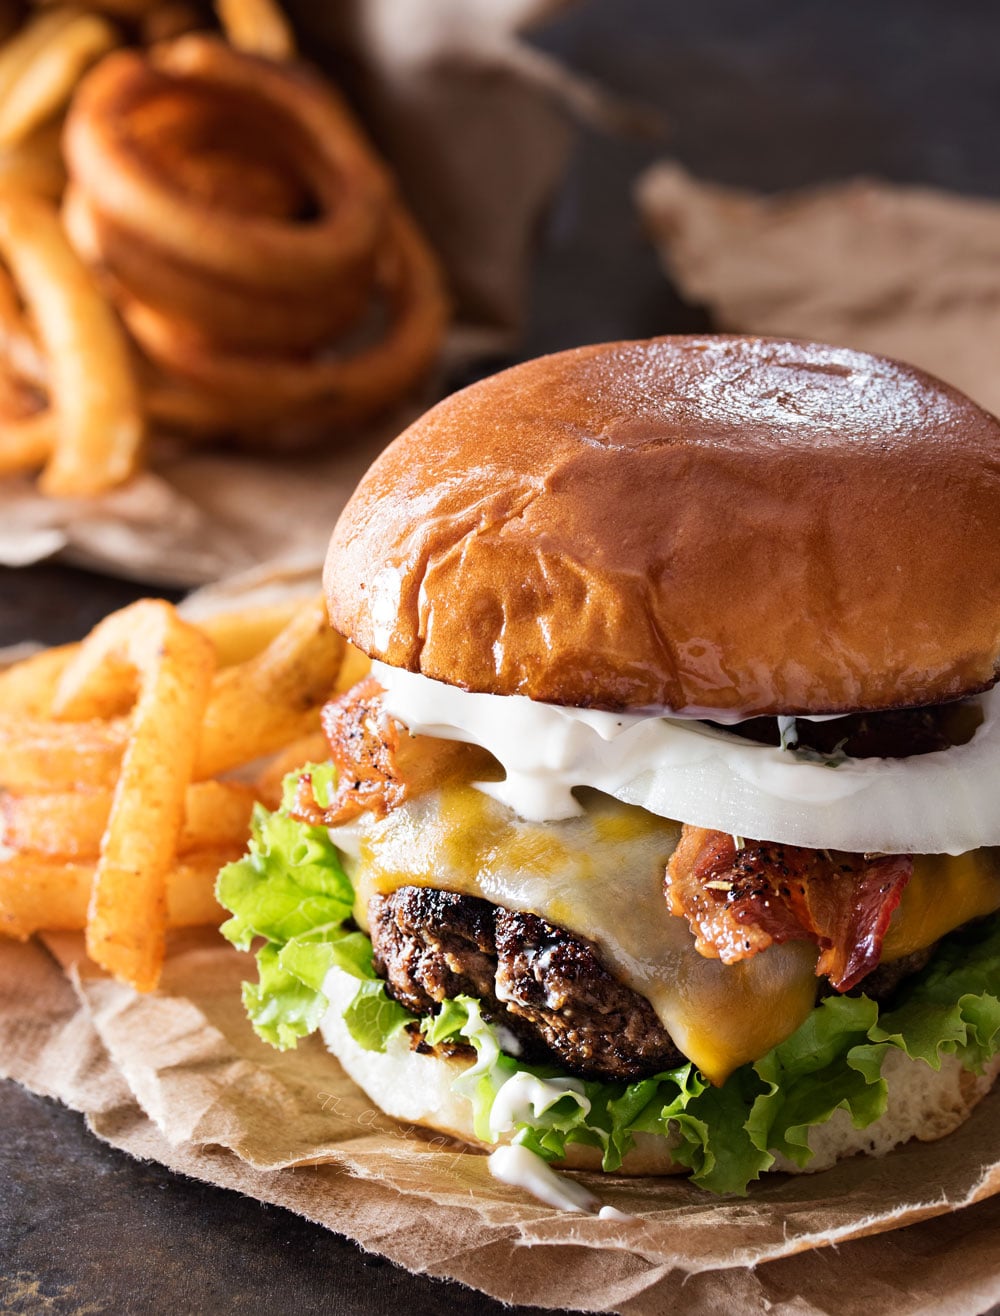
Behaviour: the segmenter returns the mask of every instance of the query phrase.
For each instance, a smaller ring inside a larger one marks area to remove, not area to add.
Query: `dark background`
[[[577,70],[663,111],[672,125],[668,140],[615,141],[584,130],[541,240],[522,357],[591,341],[706,328],[703,311],[682,304],[662,277],[632,208],[631,186],[642,167],[668,151],[700,176],[775,190],[862,173],[986,195],[999,194],[1000,8],[977,0],[842,0],[835,4],[787,0],[687,0],[585,0],[533,39]],[[353,1244],[281,1210],[132,1161],[87,1135],[79,1115],[0,1083],[0,1312],[221,1312],[430,1313],[488,1313],[509,1310],[456,1285],[415,1277],[359,1251]],[[16,572],[0,569],[0,645],[29,638],[53,642],[79,637],[104,614],[142,594],[142,588],[48,563]]]

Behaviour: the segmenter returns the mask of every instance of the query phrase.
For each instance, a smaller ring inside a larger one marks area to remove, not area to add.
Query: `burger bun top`
[[[1000,423],[957,391],[914,368],[865,353],[806,342],[732,336],[674,337],[579,348],[518,365],[447,398],[406,430],[368,470],[332,535],[325,576],[332,624],[372,658],[474,691],[610,710],[660,709],[700,716],[827,714],[941,703],[993,684],[1000,654]]]

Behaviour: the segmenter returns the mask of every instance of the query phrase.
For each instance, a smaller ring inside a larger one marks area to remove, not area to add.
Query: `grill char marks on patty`
[[[515,1038],[520,1059],[547,1062],[586,1078],[633,1081],[675,1066],[684,1060],[647,1000],[616,979],[603,965],[594,944],[533,914],[512,912],[482,899],[427,887],[405,886],[386,896],[374,895],[368,905],[376,971],[386,979],[390,994],[417,1015],[429,1014],[445,999],[465,994],[477,997],[489,1022],[504,1027]],[[934,947],[880,966],[851,990],[882,1002],[893,994],[903,979],[923,968],[934,953]],[[451,1045],[444,1054],[469,1050]],[[825,980],[818,980],[819,991],[829,990]]]
[[[647,1000],[612,976],[604,967],[593,944],[532,914],[496,909],[497,994],[511,1012],[531,1024],[560,1063],[575,1073],[630,1081],[681,1064],[683,1058]]]
[[[391,995],[418,1016],[432,1013],[441,1002],[464,994],[478,998],[488,1021],[508,1027],[525,1059],[542,1060],[551,1056],[530,1027],[509,1016],[496,996],[495,906],[485,900],[432,888],[404,886],[388,896],[372,895],[368,908],[375,971],[386,979]],[[450,1045],[446,1053],[465,1050],[471,1055],[472,1047]],[[416,1034],[413,1042],[419,1050],[428,1049]]]
[[[369,917],[376,971],[386,978],[391,994],[415,1013],[426,1014],[444,999],[467,993],[481,999],[485,1017],[514,1034],[523,1059],[552,1062],[571,1072],[588,1077],[633,1080],[679,1064],[682,1058],[647,1001],[608,973],[591,943],[530,914],[517,914],[478,898],[410,885],[369,901]]]
[[[391,896],[371,896],[368,909],[376,972],[387,978],[395,998],[415,1014],[427,1014],[437,1003],[463,994],[478,997],[493,1015],[499,1012],[494,989],[496,962],[494,926],[494,906],[484,900],[430,888],[408,886],[397,889]]]

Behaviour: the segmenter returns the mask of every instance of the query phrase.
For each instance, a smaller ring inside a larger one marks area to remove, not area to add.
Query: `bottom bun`
[[[779,1154],[771,1170],[798,1173],[824,1171],[840,1159],[857,1154],[881,1156],[909,1140],[934,1141],[956,1130],[989,1091],[1000,1069],[1000,1055],[979,1075],[971,1073],[953,1056],[944,1056],[939,1071],[894,1049],[887,1055],[882,1072],[888,1084],[888,1108],[880,1118],[863,1129],[856,1129],[847,1110],[838,1110],[828,1122],[808,1130],[813,1157],[803,1168]],[[326,1044],[351,1078],[383,1112],[401,1121],[420,1125],[490,1152],[498,1145],[485,1143],[475,1135],[471,1103],[453,1091],[454,1082],[468,1067],[468,1062],[413,1051],[407,1033],[396,1033],[382,1053],[362,1048],[348,1032],[342,1015],[357,991],[357,980],[339,969],[332,969],[322,987],[331,1004],[319,1027]],[[641,1133],[618,1173],[645,1176],[686,1173],[688,1168],[672,1161],[668,1138]],[[577,1169],[600,1169],[600,1151],[574,1143],[561,1165]]]

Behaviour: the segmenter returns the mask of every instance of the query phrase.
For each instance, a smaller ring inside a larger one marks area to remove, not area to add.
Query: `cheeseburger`
[[[371,467],[335,527],[325,575],[332,625],[371,659],[370,673],[323,712],[330,757],[288,780],[282,809],[258,816],[251,854],[220,877],[228,937],[243,947],[265,938],[246,1004],[261,1036],[282,1047],[317,1029],[350,1074],[387,1113],[489,1148],[510,1144],[552,1162],[643,1174],[682,1169],[711,1191],[740,1192],[765,1169],[822,1169],[842,1156],[948,1134],[991,1087],[1000,1047],[1000,699],[1000,424],[955,390],[909,366],[828,345],[737,337],[671,337],[582,348],[520,365],[446,399],[410,428]]]

